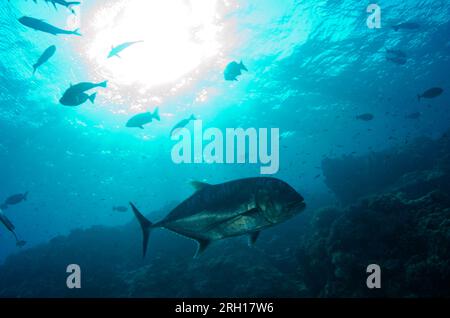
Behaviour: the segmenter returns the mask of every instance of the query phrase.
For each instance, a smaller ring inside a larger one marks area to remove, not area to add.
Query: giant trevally
[[[142,41],[135,41],[133,42],[126,42],[119,45],[115,47],[112,47],[111,50],[108,55],[108,58],[114,57],[115,56],[120,57],[119,53],[134,44],[144,42]]]
[[[176,207],[161,221],[157,223],[152,223],[141,214],[134,204],[130,203],[134,213],[139,222],[143,232],[143,253],[145,257],[150,231],[157,228],[164,228],[197,241],[198,243],[197,255],[204,251],[211,242],[235,236],[249,235],[249,243],[254,245],[261,231],[292,218],[305,208],[304,198],[288,184],[278,179],[267,177],[257,177],[237,180],[215,185],[198,182],[192,182],[197,190],[194,194]]]
[[[71,34],[81,36],[80,32],[79,34],[79,29],[77,29],[73,31],[68,30],[64,30],[49,24],[41,20],[35,18],[29,17],[24,16],[17,20],[24,25],[37,31],[39,31],[55,35],[62,34]]]
[[[53,46],[48,47],[39,58],[37,62],[33,65],[33,73],[34,75],[36,71],[38,67],[39,67],[45,63],[55,54],[56,50],[56,46],[52,45]]]
[[[144,127],[143,126],[150,123],[155,119],[159,121],[160,121],[159,110],[157,107],[153,113],[149,112],[143,113],[138,114],[129,119],[127,123],[126,122],[126,127],[131,128],[137,128],[144,129]]]

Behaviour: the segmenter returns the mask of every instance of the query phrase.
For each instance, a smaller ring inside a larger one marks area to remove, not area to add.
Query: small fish
[[[407,59],[403,58],[392,57],[388,57],[385,59],[396,64],[401,65],[405,65],[407,63]]]
[[[40,32],[48,33],[54,35],[62,34],[73,35],[81,36],[80,32],[79,34],[79,29],[75,29],[74,31],[66,30],[61,29],[47,23],[42,20],[24,16],[17,20],[23,25],[33,29],[37,31],[42,31]]]
[[[149,112],[138,114],[129,119],[126,125],[126,127],[131,128],[137,128],[144,129],[144,127],[143,126],[150,123],[155,119],[160,122],[159,109],[157,107],[153,113]]]
[[[94,104],[97,94],[98,93],[94,93],[90,95],[89,95],[85,93],[81,93],[81,94],[71,96],[71,97],[66,96],[60,99],[60,103],[65,106],[71,106],[73,107],[78,106],[83,104],[88,100],[93,104]]]
[[[26,245],[27,242],[23,240],[17,240],[16,242],[16,246],[20,248]]]
[[[123,206],[114,206],[113,209],[113,211],[120,212],[124,212],[128,211],[128,208]]]
[[[9,231],[13,234],[16,240],[16,245],[20,247],[18,244],[22,244],[22,241],[19,240],[15,232],[15,227],[13,224],[6,216],[2,211],[0,208],[0,221],[6,228]],[[25,245],[24,243],[22,246]]]
[[[413,30],[421,28],[419,27],[421,26],[417,23],[413,22],[404,22],[406,23],[401,23],[397,25],[391,27],[395,30],[393,31],[397,31],[401,29],[408,30]]]
[[[0,221],[10,232],[14,232],[15,228],[15,227],[12,223],[0,209]]]
[[[174,135],[172,134],[179,129],[186,127],[189,123],[191,121],[197,120],[196,119],[195,115],[192,114],[189,118],[184,119],[177,123],[172,129],[170,133],[170,135]]]
[[[242,70],[244,71],[248,71],[248,70],[241,60],[240,64],[234,61],[227,65],[224,72],[224,76],[225,80],[230,81],[238,81],[237,77],[241,75],[242,74]]]
[[[96,93],[89,95],[85,92],[94,88],[100,87],[105,88],[107,87],[107,81],[105,81],[98,83],[83,82],[75,85],[71,85],[65,92],[59,102],[63,105],[68,106],[78,106],[89,100],[94,103],[96,97]]]
[[[407,54],[399,50],[394,50],[388,49],[386,53],[386,60],[390,61],[396,64],[403,65],[407,63]]]
[[[394,55],[394,56],[406,58],[407,57],[406,53],[402,52],[404,51],[398,50],[388,49],[386,50],[388,55]]]
[[[5,200],[4,204],[9,205],[15,205],[27,200],[28,192],[26,192],[22,194],[16,194],[9,197]]]
[[[35,74],[36,70],[42,65],[45,63],[55,54],[56,50],[56,46],[52,45],[53,46],[48,47],[39,58],[37,62],[33,65],[33,74]]]
[[[133,203],[130,204],[142,230],[143,236],[143,253],[145,257],[151,230],[158,228],[164,228],[197,241],[198,245],[196,256],[200,254],[209,246],[211,242],[236,236],[249,235],[249,244],[254,245],[261,231],[288,220],[300,213],[306,206],[304,199],[296,190],[286,183],[278,179],[265,177],[255,178],[241,179],[215,185],[199,182],[192,182],[197,191],[187,199],[174,208],[161,222],[153,223],[146,219],[139,211]]]
[[[56,3],[57,4],[65,7],[68,9],[73,13],[75,13],[75,12],[72,8],[72,6],[79,5],[80,5],[80,2],[68,2],[64,0],[45,0],[45,2],[49,2],[53,4],[54,8],[57,9]]]
[[[405,117],[408,119],[419,119],[421,117],[421,113],[419,112],[416,112],[409,114]]]
[[[119,53],[126,49],[127,48],[137,43],[140,43],[144,41],[135,41],[133,42],[126,42],[119,45],[115,47],[113,46],[110,51],[107,58],[110,58],[116,56],[120,58],[120,57]]]
[[[363,114],[356,116],[356,119],[364,121],[370,121],[374,119],[374,115],[369,113],[364,113],[366,114]]]
[[[421,99],[422,98],[431,99],[440,96],[444,91],[443,89],[438,87],[434,87],[427,90],[423,93],[417,95],[418,99],[419,103]]]

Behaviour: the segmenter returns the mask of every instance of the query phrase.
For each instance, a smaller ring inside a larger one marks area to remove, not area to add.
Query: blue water
[[[280,0],[217,1],[217,41],[221,47],[181,76],[143,89],[142,81],[126,83],[89,58],[90,41],[96,41],[94,19],[105,5],[102,1],[83,1],[75,17],[61,6],[57,10],[41,1],[11,0],[0,3],[0,201],[12,194],[29,191],[28,200],[5,211],[15,226],[18,236],[27,241],[26,249],[78,228],[87,228],[93,225],[117,226],[131,222],[132,214],[112,211],[112,207],[134,201],[146,212],[157,210],[169,203],[180,202],[192,193],[189,180],[202,180],[214,183],[259,175],[259,165],[175,165],[169,156],[173,145],[168,133],[175,124],[193,113],[201,119],[206,127],[279,128],[282,135],[280,150],[280,170],[275,176],[289,183],[303,195],[311,207],[332,203],[335,199],[324,183],[321,168],[322,158],[354,153],[361,155],[403,144],[417,136],[437,137],[449,128],[450,20],[450,2],[443,0],[378,1],[382,11],[382,29],[369,29],[366,25],[366,2],[350,1]],[[95,104],[86,103],[76,108],[63,107],[57,101],[72,82],[110,80],[108,89],[99,89]],[[34,31],[21,25],[17,19],[24,15],[45,19],[49,23],[70,29],[76,24],[84,36],[56,36]],[[143,130],[126,128],[125,123],[133,114],[159,106],[162,122],[153,122]],[[249,70],[235,82],[225,82],[222,73],[226,62],[242,59]],[[0,227],[0,260],[19,251],[11,234]],[[57,54],[32,77],[32,65],[49,45],[57,45]],[[407,65],[398,65],[385,60],[385,48],[399,49],[408,54]],[[432,87],[444,87],[444,95],[418,103],[416,95]],[[420,29],[393,31],[390,26],[407,21],[418,22]],[[368,123],[354,118],[363,113],[372,113],[376,118]],[[184,51],[166,52],[174,58],[173,63],[184,58]],[[421,112],[420,120],[406,119],[407,114]],[[186,78],[190,78],[180,89],[172,90]],[[189,5],[190,1],[174,1],[174,5]],[[155,39],[154,48],[163,47]],[[149,66],[142,60],[142,69]],[[119,1],[107,1],[110,6]],[[130,50],[140,50],[137,44]]]

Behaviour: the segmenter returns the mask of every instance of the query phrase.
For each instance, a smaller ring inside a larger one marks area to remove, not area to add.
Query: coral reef
[[[443,171],[447,173],[450,171],[450,161],[449,157],[450,151],[450,145],[448,134],[444,134],[440,139],[434,140],[423,137],[419,138],[408,144],[380,152],[373,152],[368,155],[357,157],[352,155],[334,159],[327,158],[323,160],[322,165],[326,184],[336,195],[342,203],[349,204],[364,196],[380,193],[387,190],[387,188],[397,182],[401,182],[402,177],[406,175],[429,170],[436,170]],[[417,185],[418,181],[413,179],[413,183]]]

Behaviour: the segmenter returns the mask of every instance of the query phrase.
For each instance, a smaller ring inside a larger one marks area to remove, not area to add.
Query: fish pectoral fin
[[[206,249],[209,245],[210,245],[211,241],[203,239],[196,239],[198,243],[198,247],[196,253],[194,257],[195,258],[199,257]]]
[[[258,232],[254,232],[250,234],[248,243],[250,247],[254,246],[260,234],[260,231],[256,231]]]
[[[205,182],[199,181],[194,181],[196,180],[190,182],[190,183],[194,188],[197,191],[199,191],[207,187],[211,186],[211,184]]]

